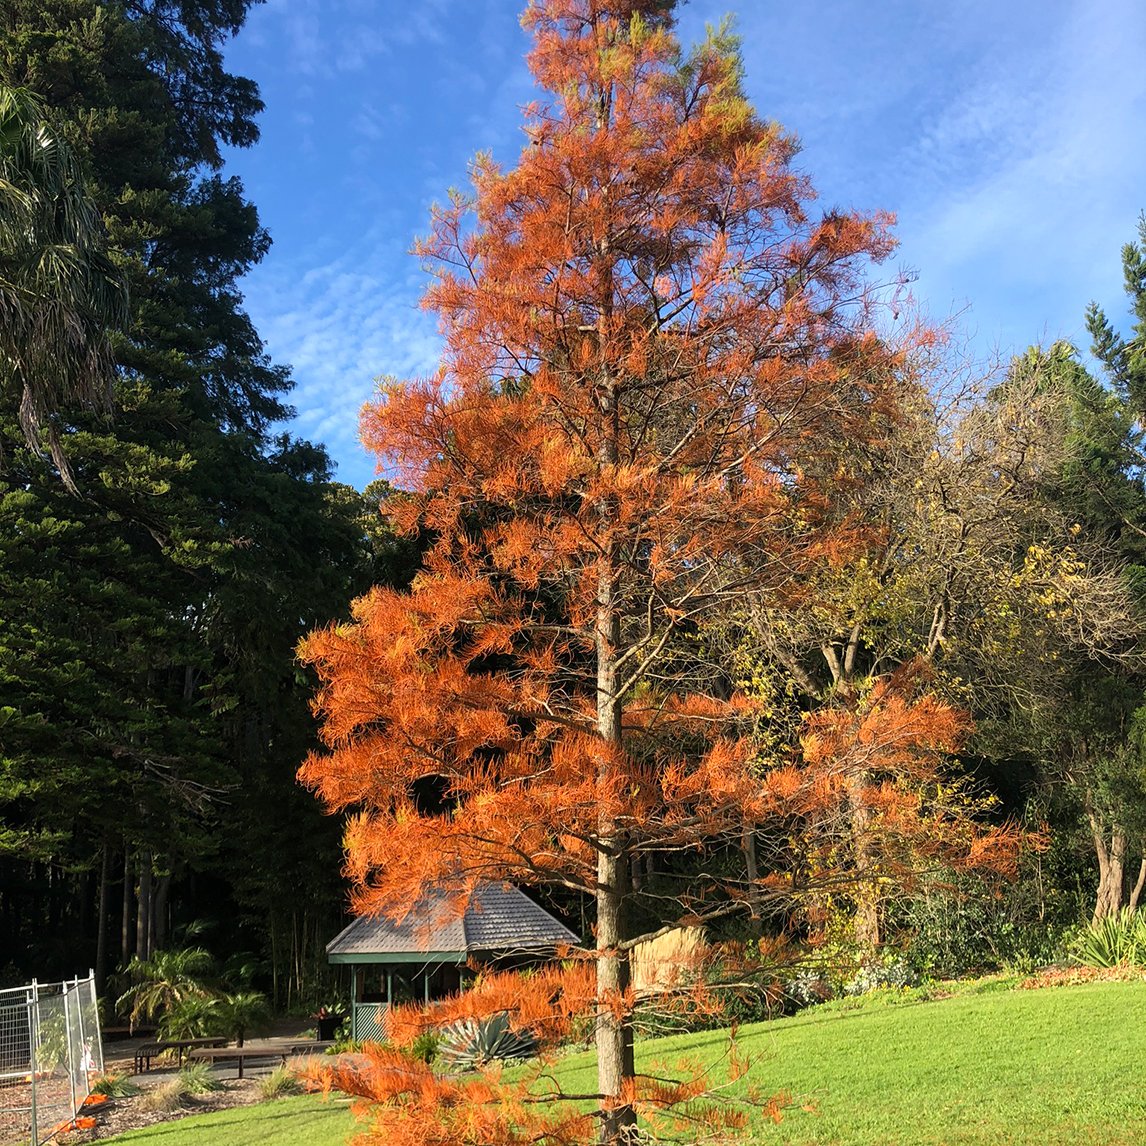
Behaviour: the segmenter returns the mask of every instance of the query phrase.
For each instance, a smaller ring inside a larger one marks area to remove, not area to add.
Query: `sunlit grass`
[[[192,1116],[130,1132],[104,1141],[118,1143],[146,1143],[150,1146],[286,1146],[344,1146],[357,1124],[344,1103],[324,1102],[314,1096],[300,1096]]]
[[[739,1049],[754,1059],[746,1081],[766,1093],[789,1091],[793,1100],[779,1126],[756,1116],[748,1139],[753,1142],[875,1146],[879,1144],[1048,1144],[1052,1146],[1125,1146],[1146,1141],[1146,1097],[1136,1073],[1146,1054],[1146,982],[1112,982],[1034,991],[1008,989],[1008,982],[983,983],[948,1000],[925,1001],[910,993],[812,1009],[792,1018],[742,1029]],[[341,1146],[355,1125],[347,1109],[304,1097],[194,1117],[132,1133],[115,1140],[169,1146],[202,1146],[220,1141],[240,1146]],[[711,1064],[719,1080],[728,1046],[727,1032],[714,1031],[645,1042],[638,1047],[638,1064],[646,1070],[682,1059]],[[567,1090],[595,1090],[593,1054],[569,1055],[555,1071]],[[744,1082],[729,1092],[744,1094]]]
[[[983,990],[938,1001],[914,1001],[909,993],[899,1006],[886,994],[846,1009],[836,1004],[811,1009],[791,1018],[741,1029],[739,1048],[755,1060],[747,1079],[764,1093],[789,1092],[793,1102],[778,1125],[756,1116],[750,1138],[757,1143],[908,1144],[1041,1144],[1103,1146],[1146,1142],[1146,1099],[1136,1069],[1146,1055],[1146,983],[1122,982],[1033,991],[1001,989],[1007,984],[983,984]],[[638,1045],[638,1068],[685,1058],[716,1063],[727,1050],[727,1033],[711,1032]],[[556,1072],[567,1089],[592,1088],[594,1069],[592,1053],[568,1058]]]

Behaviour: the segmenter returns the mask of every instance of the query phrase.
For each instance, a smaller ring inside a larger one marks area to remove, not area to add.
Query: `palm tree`
[[[249,1029],[261,1027],[270,1017],[267,999],[260,991],[245,991],[236,993],[224,995],[220,1001],[218,1018],[215,1025],[221,1032],[236,1041],[237,1046],[243,1046],[245,1035]]]
[[[207,999],[213,994],[204,982],[214,966],[209,953],[200,947],[155,951],[149,959],[133,958],[123,969],[123,974],[133,982],[117,1001],[116,1008],[121,1014],[130,1006],[129,1021],[132,1027],[140,1020],[151,1021],[176,1009],[188,999]]]
[[[165,1011],[159,1024],[159,1038],[166,1040],[178,1040],[198,1038],[213,1034],[220,1023],[219,1006],[221,1000],[212,996],[188,996]]]
[[[42,103],[27,90],[0,85],[0,400],[15,407],[25,439],[35,450],[47,449],[64,483],[75,492],[74,478],[61,444],[57,417],[72,406],[109,410],[114,365],[109,334],[127,323],[127,293],[124,278],[108,258],[101,218],[86,190],[78,158],[51,122]]]

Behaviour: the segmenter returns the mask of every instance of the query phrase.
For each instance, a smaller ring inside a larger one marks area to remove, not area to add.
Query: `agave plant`
[[[1105,968],[1123,965],[1146,965],[1146,914],[1126,907],[1091,924],[1078,935],[1071,945],[1071,955],[1082,965]]]
[[[537,1049],[536,1041],[529,1033],[511,1030],[508,1012],[500,1012],[481,1020],[460,1020],[444,1028],[438,1050],[438,1058],[448,1065],[462,1069],[475,1069],[493,1060],[523,1058],[533,1055]]]

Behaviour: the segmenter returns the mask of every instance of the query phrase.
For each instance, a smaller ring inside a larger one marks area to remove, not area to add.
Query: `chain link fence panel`
[[[103,1072],[104,1062],[93,973],[86,978],[50,984],[31,983],[25,987],[0,990],[0,1146],[40,1146],[72,1124],[89,1093],[92,1080]]]

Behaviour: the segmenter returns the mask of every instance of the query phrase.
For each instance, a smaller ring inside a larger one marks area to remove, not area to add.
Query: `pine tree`
[[[64,970],[72,974],[79,933],[90,949],[100,935],[100,965],[162,945],[174,888],[196,871],[207,901],[229,896],[229,857],[219,852],[225,829],[246,823],[254,800],[292,790],[294,768],[311,741],[311,726],[292,648],[303,630],[341,613],[368,556],[356,506],[332,481],[323,449],[281,435],[289,373],[269,360],[240,300],[240,277],[264,256],[270,242],[239,181],[221,173],[223,148],[254,143],[260,103],[255,85],[225,69],[221,47],[246,18],[247,0],[156,0],[111,7],[84,0],[8,0],[0,6],[0,81],[35,92],[82,165],[116,265],[128,281],[133,310],[127,330],[113,340],[116,371],[110,420],[78,408],[57,422],[83,499],[64,497],[45,463],[25,447],[11,408],[1,415],[5,460],[0,491],[0,544],[6,552],[0,686],[4,844],[27,862],[69,872],[42,901],[22,892],[23,873],[0,893],[22,959],[40,958],[39,974],[58,956],[27,950],[28,936],[72,936]],[[336,826],[304,814],[305,833],[336,846]],[[267,931],[268,901],[243,898]],[[46,884],[47,867],[23,868],[34,885]],[[51,920],[32,916],[47,901]]]

